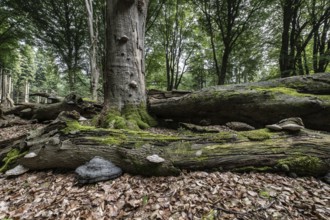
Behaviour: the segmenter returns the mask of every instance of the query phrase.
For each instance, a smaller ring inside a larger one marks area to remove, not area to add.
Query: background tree
[[[325,14],[323,22],[318,26],[316,20],[317,19],[313,19],[313,26],[315,30],[313,34],[313,69],[315,73],[321,72],[325,72],[330,61],[330,17],[329,12],[328,10],[328,14]],[[316,12],[317,11],[322,12],[323,8],[327,5],[328,1],[322,0],[318,1],[314,0],[311,2],[313,3],[312,8],[312,14],[313,16]]]
[[[75,90],[76,84],[79,80],[79,72],[82,67],[82,63],[85,61],[83,53],[86,48],[85,46],[87,33],[85,10],[84,4],[77,0],[70,1],[62,0],[57,1],[43,0],[30,1],[18,0],[8,1],[8,5],[18,11],[25,14],[27,19],[34,25],[37,31],[35,32],[36,36],[40,41],[36,43],[47,45],[58,57],[65,65],[64,69],[68,77],[69,90],[73,91]]]
[[[91,82],[91,91],[93,100],[97,100],[98,96],[99,81],[100,75],[100,68],[101,64],[100,60],[102,51],[99,50],[104,48],[98,45],[103,44],[103,41],[100,42],[99,32],[102,31],[101,34],[105,34],[103,33],[104,28],[100,27],[104,25],[104,17],[102,16],[104,9],[104,2],[99,0],[85,0],[86,9],[87,13],[87,20],[89,35],[90,42],[89,49],[90,64]]]
[[[319,41],[316,38],[316,34],[322,24],[326,23],[330,16],[330,7],[328,3],[324,1],[308,0],[293,0],[295,1],[281,0],[283,25],[282,30],[282,41],[279,59],[281,77],[286,77],[294,75],[298,75],[309,74],[309,70],[307,62],[306,48],[310,41],[314,37],[314,42]],[[317,54],[317,43],[314,47],[314,54]]]

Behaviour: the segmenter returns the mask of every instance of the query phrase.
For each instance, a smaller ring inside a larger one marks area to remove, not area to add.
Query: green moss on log
[[[10,166],[15,163],[18,158],[20,158],[26,154],[26,152],[21,153],[19,149],[13,149],[7,153],[6,157],[2,160],[3,164],[1,168],[0,169],[0,173],[4,173],[5,172],[12,167]]]
[[[78,121],[74,120],[70,121],[66,121],[66,125],[68,125],[63,129],[62,130],[63,133],[68,134],[71,132],[82,131],[89,131],[97,129],[93,126],[85,126],[81,125]]]
[[[308,156],[302,156],[296,155],[298,156],[292,156],[288,158],[284,159],[278,161],[278,165],[277,166],[281,169],[286,172],[291,172],[295,173],[300,176],[320,176],[326,174],[328,170],[326,164],[320,159],[316,157]]]
[[[268,91],[277,93],[281,93],[287,95],[297,97],[305,97],[312,96],[324,101],[330,101],[330,95],[319,95],[311,94],[301,93],[297,92],[297,90],[290,88],[283,87],[265,88],[251,87],[254,89],[258,91]]]
[[[272,136],[272,134],[269,129],[265,128],[267,129],[263,129],[247,131],[240,132],[238,133],[248,138],[249,140],[254,141],[263,141],[271,138]]]

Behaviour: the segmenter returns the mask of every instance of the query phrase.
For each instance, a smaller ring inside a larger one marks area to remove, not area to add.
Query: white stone
[[[14,168],[7,171],[6,170],[5,176],[16,176],[26,173],[28,170],[29,172],[29,169],[24,167],[25,166],[19,165]]]
[[[162,163],[166,160],[162,158],[156,154],[153,155],[149,156],[148,155],[146,159],[150,162],[155,163]]]
[[[80,121],[86,121],[88,119],[82,116],[79,116],[81,117],[77,120]]]
[[[23,157],[26,158],[33,158],[37,156],[38,155],[34,152],[31,152],[27,154]]]
[[[199,157],[200,156],[201,156],[203,152],[201,151],[203,150],[199,150],[194,154]]]

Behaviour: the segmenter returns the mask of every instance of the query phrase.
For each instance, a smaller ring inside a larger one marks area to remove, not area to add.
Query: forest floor
[[[0,219],[94,219],[98,220],[105,219],[171,219],[175,220],[184,219],[190,220],[205,219],[309,219],[330,219],[330,185],[314,178],[291,178],[283,175],[264,173],[255,173],[241,174],[226,172],[214,172],[210,173],[202,172],[183,172],[179,177],[154,177],[148,178],[126,174],[114,180],[80,187],[76,185],[75,173],[69,172],[43,171],[45,172],[30,172],[18,177],[8,179],[0,176]],[[0,129],[0,139],[12,138],[23,134],[42,125],[34,124]]]

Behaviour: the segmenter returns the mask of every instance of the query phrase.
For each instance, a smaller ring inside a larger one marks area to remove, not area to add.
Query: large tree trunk
[[[301,117],[305,123],[307,128],[330,131],[330,73],[323,73],[310,76],[299,76],[263,82],[213,87],[194,92],[180,97],[176,97],[165,99],[158,99],[156,98],[150,99],[150,111],[160,119],[172,119],[179,122],[188,122],[196,124],[200,124],[206,121],[210,124],[224,124],[231,121],[238,121],[247,123],[258,128],[263,127],[268,124],[273,124],[284,118],[295,117]]]
[[[102,127],[121,128],[128,128],[132,129],[145,128],[155,123],[147,113],[146,101],[145,78],[145,62],[144,51],[145,25],[148,2],[148,0],[128,0],[124,1],[120,0],[107,0],[107,20],[106,43],[106,58],[104,84],[104,107],[99,122]]]
[[[105,74],[105,108],[112,108],[120,112],[128,105],[132,105],[137,106],[146,103],[146,96],[144,74],[145,74],[144,53],[144,42],[146,13],[148,2],[148,0],[137,0],[139,1],[128,0],[124,1],[120,0],[107,0],[107,32],[106,58],[107,56]]]
[[[15,145],[30,151],[29,157],[20,158],[19,163],[26,167],[34,170],[60,168],[74,169],[96,156],[100,156],[106,159],[110,160],[125,171],[133,174],[150,175],[176,175],[182,170],[220,170],[247,171],[292,172],[298,175],[307,175],[318,176],[326,174],[330,167],[330,135],[323,133],[306,130],[292,134],[278,132],[274,133],[270,132],[265,129],[245,132],[221,132],[217,134],[207,134],[188,136],[172,135],[170,136],[125,130],[101,129],[80,126],[76,121],[64,121],[58,120],[44,128],[31,133],[25,140],[23,145],[16,140]],[[157,164],[148,161],[147,156],[158,154],[165,162]],[[4,152],[9,152],[9,143],[0,143],[0,159]]]

